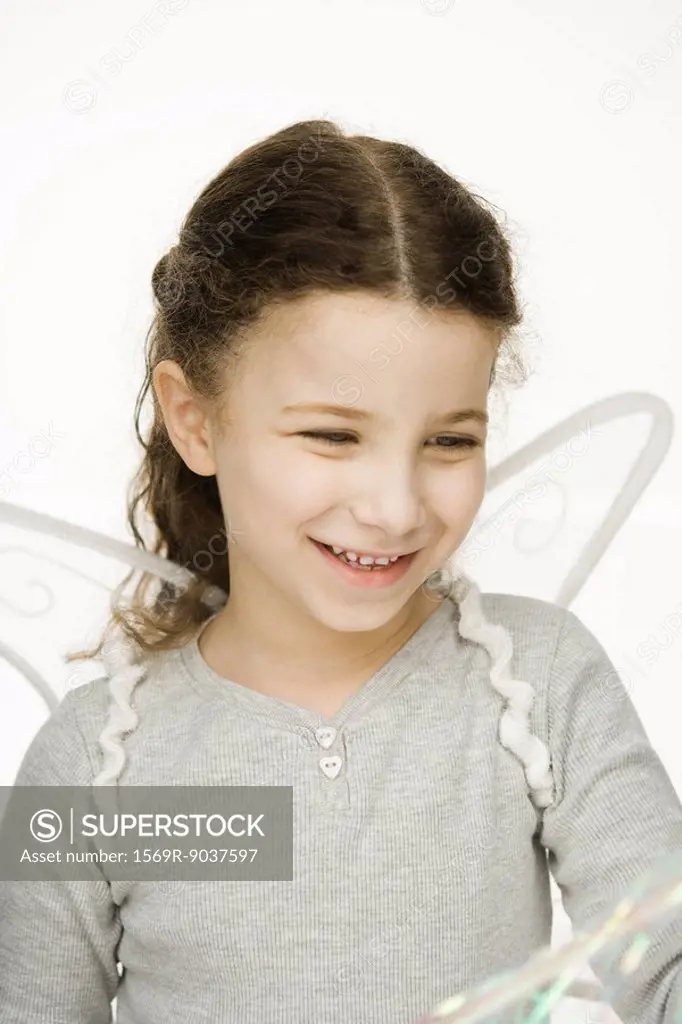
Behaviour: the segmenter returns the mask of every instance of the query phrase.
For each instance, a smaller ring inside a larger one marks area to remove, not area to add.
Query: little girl
[[[485,495],[488,402],[492,387],[518,369],[513,338],[522,320],[509,242],[487,204],[412,146],[344,132],[331,121],[295,123],[242,152],[204,188],[151,278],[157,306],[136,417],[151,385],[154,415],[128,513],[136,543],[191,572],[191,583],[174,587],[145,572],[125,607],[118,588],[111,623],[97,649],[70,657],[102,656],[107,672],[85,697],[72,690],[38,732],[21,763],[16,785],[293,786],[293,881],[187,881],[182,885],[111,880],[4,884],[0,936],[0,1020],[5,1024],[105,1024],[115,998],[118,1024],[410,1024],[443,999],[520,965],[551,939],[550,869],[577,931],[606,911],[647,868],[681,847],[682,806],[601,644],[572,612],[538,599],[480,592],[455,561]],[[618,982],[612,1005],[625,1024],[673,1024],[682,1006],[682,914],[657,931],[638,969]],[[615,978],[603,957],[592,966],[607,986]],[[152,518],[154,538],[144,542],[140,510]]]

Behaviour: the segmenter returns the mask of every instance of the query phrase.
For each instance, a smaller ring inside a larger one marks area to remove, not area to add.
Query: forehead
[[[255,330],[241,378],[244,389],[251,390],[257,386],[262,397],[289,396],[292,388],[303,398],[331,385],[339,375],[354,375],[369,387],[374,382],[377,401],[381,401],[381,392],[428,387],[430,395],[441,390],[450,397],[473,387],[485,394],[496,349],[496,337],[479,319],[464,311],[429,311],[409,300],[388,299],[362,292],[339,294],[320,293],[271,308]]]

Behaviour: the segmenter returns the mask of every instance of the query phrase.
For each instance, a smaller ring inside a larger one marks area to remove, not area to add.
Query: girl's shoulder
[[[566,616],[572,614],[564,607],[547,600],[521,594],[482,591],[481,602],[487,617],[492,621],[505,619],[505,623],[520,631],[538,626],[544,629],[561,629],[566,620]]]
[[[91,785],[101,766],[103,752],[101,742],[102,733],[112,721],[112,712],[122,730],[142,734],[154,729],[165,729],[164,720],[170,712],[175,717],[183,714],[182,701],[196,702],[196,695],[187,684],[179,667],[177,651],[151,658],[142,658],[136,663],[140,668],[134,686],[124,685],[118,673],[103,674],[76,687],[69,688],[34,736],[24,755],[15,781],[15,785]]]
[[[482,592],[481,605],[485,619],[490,623],[503,626],[510,634],[516,650],[537,658],[553,658],[560,641],[564,642],[566,638],[578,638],[584,642],[592,635],[579,617],[567,608],[550,601],[529,596],[508,593]]]
[[[584,689],[591,678],[613,677],[615,670],[603,645],[581,618],[569,609],[549,601],[523,595],[503,593],[481,593],[482,620],[493,626],[502,627],[507,636],[494,640],[494,650],[498,655],[510,649],[510,671],[513,676],[533,683],[541,707],[545,701],[556,700],[563,704],[577,687]],[[478,636],[482,635],[478,620]]]
[[[547,691],[551,691],[554,700],[562,703],[580,688],[587,698],[597,700],[598,680],[609,679],[609,684],[622,689],[619,675],[601,641],[577,614],[569,609],[549,601],[526,596],[501,593],[483,593],[480,598],[485,619],[506,629],[511,640],[513,656],[513,665],[520,676],[534,681]]]
[[[14,785],[62,785],[85,786],[92,783],[94,762],[92,744],[87,741],[85,723],[101,717],[103,727],[108,703],[108,678],[102,677],[69,689],[44,721],[32,739],[21,761]]]

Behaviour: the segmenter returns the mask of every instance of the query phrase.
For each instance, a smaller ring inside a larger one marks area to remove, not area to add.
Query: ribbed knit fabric
[[[488,654],[458,634],[458,605],[448,599],[331,720],[222,678],[205,663],[195,640],[180,651],[154,657],[134,697],[140,725],[125,740],[127,758],[120,785],[292,785],[294,794],[294,882],[187,882],[163,892],[157,883],[0,883],[0,1024],[103,1024],[111,1019],[110,1001],[117,996],[117,1024],[411,1024],[441,1000],[498,972],[519,966],[552,936],[548,859],[576,930],[605,913],[650,864],[682,847],[682,807],[621,681],[599,642],[573,613],[543,601],[501,594],[483,594],[485,617],[508,628],[515,644],[512,673],[535,687],[530,730],[550,747],[556,802],[542,812],[531,805],[522,766],[497,740],[503,700],[490,685]],[[97,740],[108,715],[107,679],[67,695],[31,742],[16,783],[90,785],[102,762]],[[637,972],[622,980],[613,1005],[625,1024],[673,1024],[682,1010],[682,916],[680,911],[657,930]],[[342,770],[331,780],[319,768],[322,757],[341,756]],[[332,746],[324,750],[315,735],[322,724],[337,731]],[[607,985],[618,977],[601,959],[591,964]]]

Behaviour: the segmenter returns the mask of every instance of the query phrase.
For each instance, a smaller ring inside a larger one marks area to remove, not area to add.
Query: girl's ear
[[[207,408],[191,390],[179,365],[171,360],[162,360],[154,369],[152,376],[153,385],[170,441],[187,466],[198,475],[209,476],[216,474],[214,434]]]

